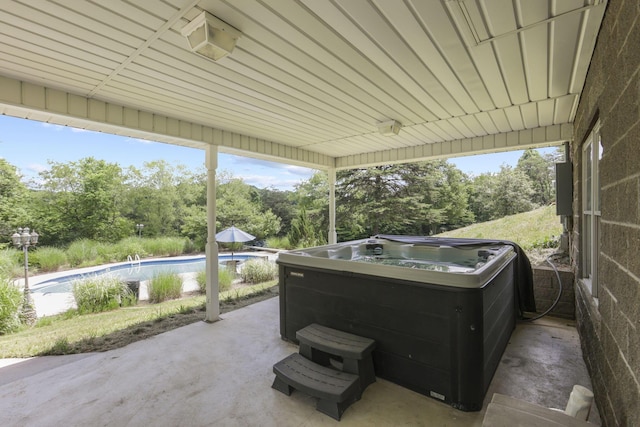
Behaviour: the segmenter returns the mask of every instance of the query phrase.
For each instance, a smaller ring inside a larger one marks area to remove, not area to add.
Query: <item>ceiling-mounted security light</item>
[[[377,124],[378,129],[380,134],[385,136],[389,136],[398,135],[399,131],[402,126],[398,121],[394,120],[388,120],[390,121],[381,122]]]
[[[228,24],[207,12],[204,11],[189,23],[183,27],[181,31],[182,35],[187,38],[189,44],[192,51],[207,58],[215,61],[231,53],[235,46],[237,40],[241,35],[240,31]]]

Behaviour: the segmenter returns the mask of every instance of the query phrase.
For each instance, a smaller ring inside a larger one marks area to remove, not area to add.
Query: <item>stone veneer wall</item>
[[[604,151],[600,163],[601,208],[598,289],[597,301],[581,282],[577,272],[576,293],[577,320],[584,356],[592,379],[597,404],[604,426],[640,426],[640,0],[609,0],[574,123],[574,139],[572,147],[574,189],[572,251],[575,272],[580,271],[581,151],[584,142],[597,118],[601,123],[601,135]]]

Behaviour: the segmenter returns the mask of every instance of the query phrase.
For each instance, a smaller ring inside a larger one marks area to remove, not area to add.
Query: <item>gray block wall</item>
[[[591,375],[597,404],[604,426],[640,426],[640,0],[609,0],[606,12],[579,105],[574,126],[574,139],[571,148],[574,165],[574,211],[572,237],[572,257],[576,274],[576,317],[585,359]],[[580,280],[581,172],[581,151],[583,142],[597,119],[601,121],[601,133],[604,152],[600,162],[601,196],[598,290],[596,299]]]
[[[551,267],[543,266],[537,266],[533,268],[534,291],[537,313],[542,313],[549,309],[558,296],[559,287],[557,275]],[[562,283],[562,290],[558,303],[547,315],[569,319],[575,319],[575,304],[574,281],[574,275],[572,270],[566,267],[559,267],[558,274]]]

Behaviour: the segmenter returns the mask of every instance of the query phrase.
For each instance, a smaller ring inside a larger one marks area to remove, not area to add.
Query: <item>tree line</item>
[[[13,165],[0,158],[0,233],[7,244],[18,226],[28,226],[38,231],[42,245],[63,247],[80,238],[112,242],[137,233],[135,224],[144,224],[143,236],[180,236],[189,238],[197,249],[203,249],[207,233],[206,210],[206,169],[190,170],[181,165],[173,166],[163,160],[147,162],[140,168],[133,167],[123,168],[116,164],[89,157],[66,163],[50,162],[48,169],[40,173],[37,182],[25,183]],[[380,166],[339,171],[336,180],[336,224],[339,241],[361,238],[380,233],[428,235],[529,210],[554,202],[553,186],[555,154],[541,156],[536,150],[526,150],[515,167],[503,165],[500,172],[469,176],[445,160]],[[254,187],[224,170],[217,175],[217,230],[234,225],[254,235],[261,241],[271,238],[286,238],[290,247],[325,244],[329,225],[328,210],[329,185],[326,173],[318,172],[295,186],[293,191]]]

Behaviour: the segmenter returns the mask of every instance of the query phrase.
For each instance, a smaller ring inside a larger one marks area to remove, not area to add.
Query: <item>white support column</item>
[[[336,168],[331,168],[326,172],[328,173],[329,195],[329,222],[328,243],[333,244],[337,243],[336,222],[336,212],[335,195],[336,173]]]
[[[208,145],[206,151],[206,157],[205,162],[207,170],[207,231],[206,254],[206,307],[205,322],[212,322],[218,321],[220,312],[219,305],[218,256],[218,246],[215,239],[216,231],[216,172],[218,160],[218,147],[215,145]]]

